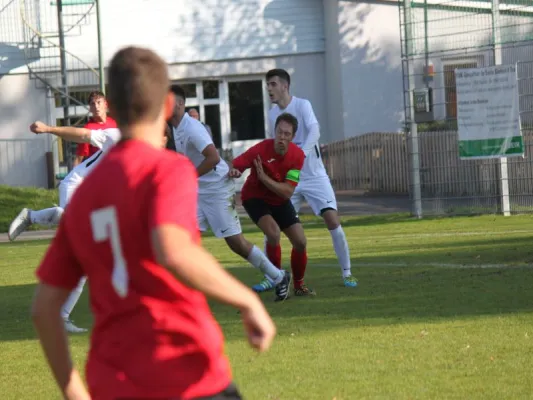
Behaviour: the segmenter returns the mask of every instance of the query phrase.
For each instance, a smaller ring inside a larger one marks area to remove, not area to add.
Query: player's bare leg
[[[344,285],[347,287],[356,287],[358,283],[356,279],[352,276],[350,254],[348,243],[339,219],[337,211],[333,209],[326,209],[321,212],[321,215],[331,235],[334,249],[340,264],[342,271]]]
[[[295,296],[303,296],[316,295],[315,291],[309,288],[304,282],[305,273],[307,265],[307,260],[306,245],[307,243],[302,224],[300,223],[295,223],[283,231],[292,244],[291,261],[291,268],[293,272],[294,286]]]
[[[272,283],[276,290],[275,301],[283,301],[289,297],[290,286],[292,279],[292,274],[288,271],[281,270],[274,266],[263,252],[261,252],[259,248],[244,238],[243,234],[239,234],[224,238],[229,247],[232,251],[248,261],[256,268],[260,270]]]

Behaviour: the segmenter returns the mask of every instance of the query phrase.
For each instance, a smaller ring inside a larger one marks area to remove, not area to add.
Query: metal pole
[[[426,87],[429,92],[429,81],[428,77],[429,59],[429,54],[428,31],[428,9],[427,0],[424,0],[424,43],[425,61],[425,65],[426,71],[425,69],[424,77],[426,85]]]
[[[96,0],[97,24],[97,34],[98,48],[99,70],[99,89],[102,93],[106,94],[105,87],[104,63],[102,48],[102,43],[101,20],[101,15],[100,0]]]
[[[411,1],[404,1],[404,7],[405,39],[406,43],[407,75],[408,83],[409,99],[408,103],[409,111],[408,122],[410,127],[409,131],[409,149],[411,161],[411,167],[412,201],[412,211],[415,217],[421,219],[423,216],[421,192],[420,173],[420,158],[417,125],[415,121],[414,94],[415,88],[414,67],[412,43],[412,24],[413,18],[411,5]]]
[[[500,24],[499,0],[492,0],[492,25],[494,49],[493,48],[494,61],[494,65],[502,65],[501,35]],[[500,200],[501,210],[504,216],[511,216],[510,207],[509,189],[508,170],[508,162],[507,157],[502,157],[499,162],[500,166]]]
[[[62,98],[63,108],[63,122],[65,126],[70,126],[69,110],[70,106],[69,90],[68,85],[68,80],[65,50],[65,45],[64,28],[62,15],[63,7],[62,0],[57,0],[57,8],[58,30],[60,50],[60,58],[61,80],[63,94]],[[71,154],[71,150],[70,146],[67,146],[67,167],[70,172],[73,166],[73,160]]]

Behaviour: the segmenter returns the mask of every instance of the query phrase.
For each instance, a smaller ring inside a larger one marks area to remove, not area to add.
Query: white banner
[[[487,67],[455,70],[457,99],[457,119],[459,138],[459,154],[461,158],[497,158],[524,155],[524,149],[520,126],[518,83],[516,65]]]

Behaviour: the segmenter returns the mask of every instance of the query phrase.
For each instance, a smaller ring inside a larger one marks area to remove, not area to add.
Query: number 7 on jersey
[[[121,245],[119,227],[117,215],[115,207],[111,206],[91,212],[91,223],[93,235],[93,239],[97,242],[110,241],[111,248],[113,259],[112,283],[113,287],[119,296],[123,298],[127,296],[128,290],[128,274],[125,260],[123,254]]]

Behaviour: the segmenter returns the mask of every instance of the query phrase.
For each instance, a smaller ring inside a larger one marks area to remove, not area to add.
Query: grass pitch
[[[272,292],[262,296],[277,324],[278,334],[274,346],[267,354],[257,355],[246,345],[239,317],[233,309],[215,304],[213,310],[224,331],[236,381],[247,399],[267,400],[436,399],[530,399],[533,392],[532,368],[533,364],[533,216],[479,217],[414,220],[402,215],[379,217],[344,218],[343,224],[350,243],[354,275],[360,280],[357,289],[344,288],[329,234],[321,222],[314,218],[305,218],[309,252],[307,281],[317,292],[317,298],[292,298],[282,304],[272,303]],[[35,284],[34,270],[48,245],[47,241],[0,243],[0,355],[0,392],[4,400],[33,398],[58,399],[58,393],[35,338],[29,318],[29,308]],[[234,274],[249,285],[258,281],[258,273],[229,251],[223,241],[208,236],[203,243]],[[71,335],[71,346],[78,368],[83,369],[88,345],[88,335]],[[79,326],[90,326],[91,318],[85,292],[72,317]],[[262,248],[262,238],[254,227],[243,220],[246,236]],[[290,253],[288,242],[284,240],[283,262],[288,265]]]

